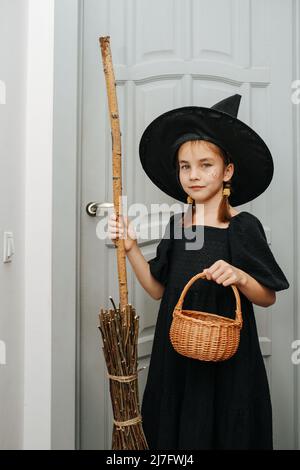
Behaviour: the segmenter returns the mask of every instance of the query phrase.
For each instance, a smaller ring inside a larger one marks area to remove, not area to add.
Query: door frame
[[[53,158],[53,252],[52,264],[53,269],[52,288],[52,366],[51,449],[78,449],[80,441],[79,404],[80,375],[80,228],[82,211],[81,204],[81,135],[79,131],[81,126],[81,100],[82,92],[81,67],[82,50],[81,45],[83,0],[55,0],[54,89]]]
[[[295,201],[294,207],[295,229],[295,240],[294,249],[295,259],[294,272],[295,288],[294,311],[294,322],[295,340],[300,340],[300,277],[299,273],[300,267],[300,219],[299,215],[300,205],[300,191],[299,187],[300,177],[300,165],[297,163],[300,150],[300,103],[298,104],[293,104],[293,158],[295,166],[295,185],[294,189]],[[299,0],[293,0],[293,23],[292,27],[293,45],[293,80],[300,80],[300,19],[300,9]],[[296,367],[294,385],[295,433],[295,447],[300,450],[300,364],[293,366]]]

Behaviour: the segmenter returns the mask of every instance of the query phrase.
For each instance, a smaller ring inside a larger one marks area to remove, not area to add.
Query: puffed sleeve
[[[169,221],[166,227],[163,237],[159,243],[156,249],[156,257],[148,261],[150,267],[150,271],[153,276],[157,280],[162,284],[165,285],[167,284],[169,264],[172,247],[172,236],[173,216],[171,216]]]
[[[249,212],[244,211],[238,214],[238,216],[232,218],[229,227],[229,240],[231,255],[232,265],[244,271],[254,278],[260,283],[275,291],[283,290],[289,288],[289,283],[277,262],[268,244],[265,232],[263,226],[258,218]]]

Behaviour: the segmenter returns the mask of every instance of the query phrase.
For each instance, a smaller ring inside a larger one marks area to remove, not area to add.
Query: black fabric
[[[158,245],[156,257],[149,261],[150,269],[153,276],[166,286],[159,308],[147,381],[142,402],[143,427],[150,449],[272,449],[272,409],[266,371],[260,348],[252,303],[240,292],[243,317],[244,321],[237,353],[229,360],[216,363],[200,361],[182,356],[173,349],[169,337],[173,310],[185,285],[191,277],[220,259],[239,267],[275,290],[288,289],[289,284],[269,249],[262,226],[257,218],[248,212],[242,212],[233,217],[227,229],[205,226],[195,226],[182,230],[182,238],[174,236],[176,222],[171,218],[166,233],[171,228],[171,238],[165,236]],[[236,304],[232,289],[207,280],[198,280],[192,285],[185,298],[183,307],[210,312],[233,318]],[[203,236],[204,244],[199,250],[186,250],[186,242],[192,243],[190,237],[196,234]]]
[[[230,239],[229,237],[233,265],[245,271],[259,282],[267,287],[276,291],[287,289],[289,287],[289,283],[275,259],[273,254],[268,244],[266,235],[260,220],[255,216],[245,211],[239,214],[238,217],[233,217],[233,222],[229,227]]]

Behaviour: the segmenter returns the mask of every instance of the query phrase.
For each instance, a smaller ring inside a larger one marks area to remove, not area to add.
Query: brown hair
[[[223,194],[218,210],[218,218],[219,222],[226,222],[230,221],[232,217],[230,211],[230,205],[228,201],[228,196]],[[218,152],[224,163],[224,168],[232,161],[228,153],[223,149],[217,145],[209,141],[205,141],[207,145],[213,146],[214,148]],[[180,165],[179,167],[178,156],[179,150],[178,148],[176,160],[177,176],[178,182],[180,183],[179,177]],[[223,183],[223,189],[229,188],[232,193],[231,180],[227,182]],[[193,213],[195,209],[195,202],[193,199],[192,207]],[[198,140],[188,141],[192,143],[195,142],[204,141],[200,139]]]

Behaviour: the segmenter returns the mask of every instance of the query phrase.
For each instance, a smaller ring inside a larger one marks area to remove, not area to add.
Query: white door
[[[84,209],[89,202],[112,202],[111,141],[105,85],[98,36],[110,36],[117,87],[121,123],[123,159],[123,192],[128,198],[128,206],[136,202],[151,203],[174,202],[157,189],[146,177],[139,162],[138,147],[140,137],[147,124],[158,115],[172,108],[188,105],[211,106],[219,100],[235,93],[242,94],[239,118],[254,128],[268,143],[274,156],[275,174],[271,187],[254,202],[237,208],[253,212],[262,221],[275,256],[291,283],[291,289],[278,294],[276,304],[268,309],[255,307],[262,349],[270,381],[274,418],[274,443],[277,448],[294,448],[294,419],[293,368],[291,361],[291,344],[293,340],[293,288],[292,283],[293,247],[292,191],[286,190],[293,185],[292,110],[291,95],[292,71],[292,0],[144,0],[83,0],[82,69],[82,163],[81,167],[82,213],[80,257],[81,261],[80,371],[79,421],[81,449],[109,449],[111,445],[111,407],[97,315],[100,307],[109,308],[109,294],[118,302],[118,289],[115,251],[110,244],[96,238],[96,227],[99,219],[88,216]],[[128,263],[129,302],[134,305],[140,317],[139,366],[148,365],[159,302],[151,299],[134,279]],[[156,241],[152,240],[141,247],[147,260],[155,256]],[[147,369],[140,376],[140,394],[142,395]]]

